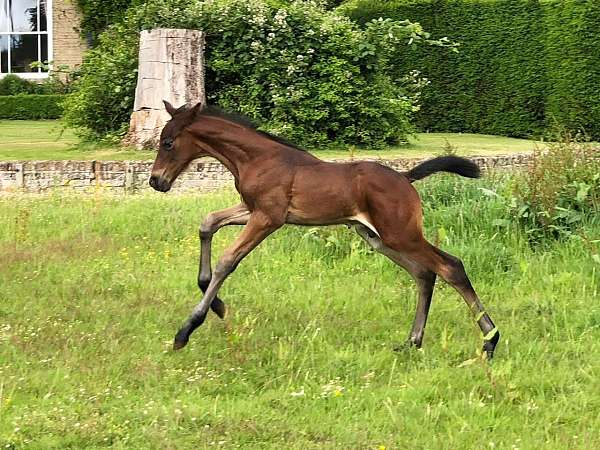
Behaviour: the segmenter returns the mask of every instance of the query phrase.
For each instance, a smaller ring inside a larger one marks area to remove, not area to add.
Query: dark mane
[[[238,113],[226,111],[218,107],[211,105],[207,105],[200,111],[200,115],[204,115],[221,118],[254,130],[259,134],[271,140],[289,147],[302,151],[306,151],[306,150],[291,142],[284,138],[258,129],[259,125],[246,116]]]

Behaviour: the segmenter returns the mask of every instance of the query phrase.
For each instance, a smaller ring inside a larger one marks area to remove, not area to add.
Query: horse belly
[[[355,215],[358,209],[357,200],[350,183],[344,173],[338,170],[331,170],[324,173],[307,173],[302,177],[296,177],[288,210],[287,222],[302,225],[327,225],[348,223],[350,217]]]

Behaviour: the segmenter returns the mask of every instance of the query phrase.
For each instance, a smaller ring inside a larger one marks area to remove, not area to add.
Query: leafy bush
[[[566,134],[561,142],[550,144],[547,150],[536,150],[533,162],[521,183],[515,184],[512,211],[529,237],[531,241],[539,241],[548,236],[561,237],[571,235],[586,216],[590,216],[600,212],[600,148],[593,144],[573,140]]]
[[[74,74],[72,85],[74,92],[68,96],[64,104],[65,110],[63,118],[66,124],[78,128],[84,137],[93,138],[108,138],[121,135],[126,131],[133,103],[137,76],[138,35],[134,32],[130,32],[124,25],[120,24],[101,34],[97,46],[86,53],[83,63],[78,72]]]
[[[110,25],[118,22],[122,20],[128,8],[133,5],[138,5],[142,2],[134,0],[114,0],[110,1],[100,0],[75,0],[82,15],[81,26],[84,32],[89,34],[94,41],[99,35],[103,31]]]
[[[54,94],[50,95],[36,94],[21,94],[17,95],[0,96],[0,119],[16,119],[27,120],[50,119],[55,119],[60,117],[62,113],[62,102],[65,96]]]
[[[60,94],[67,93],[69,89],[68,81],[64,81],[55,73],[50,73],[48,78],[40,82],[31,81],[12,74],[7,75],[0,79],[0,96],[24,94]]]
[[[35,84],[30,81],[13,74],[10,74],[0,79],[0,96],[23,94],[33,93],[35,89]]]
[[[369,22],[363,31],[347,18],[324,10],[313,3],[300,1],[279,9],[259,0],[218,0],[211,2],[195,2],[188,0],[155,0],[145,4],[144,8],[132,8],[123,23],[112,27],[100,37],[99,45],[86,56],[80,77],[75,83],[77,92],[68,99],[65,118],[69,124],[89,130],[96,136],[122,132],[126,127],[133,102],[136,77],[138,34],[139,30],[160,27],[201,29],[207,33],[206,58],[206,89],[210,102],[245,114],[261,122],[266,130],[280,134],[307,146],[321,146],[333,142],[339,144],[361,144],[376,147],[401,141],[413,130],[410,120],[418,105],[416,101],[421,84],[417,73],[391,74],[392,62],[411,50],[406,44],[420,42],[448,46],[448,41],[432,41],[418,24],[386,20]]]
[[[439,52],[434,48],[420,48],[416,58],[397,60],[397,67],[401,74],[414,67],[414,61],[419,61],[431,84],[423,93],[421,109],[417,115],[417,123],[422,130],[489,133],[521,137],[540,135],[554,128],[556,121],[574,130],[581,129],[594,138],[600,139],[600,66],[596,63],[600,48],[600,37],[596,30],[600,27],[600,2],[593,0],[572,1],[552,0],[397,0],[383,2],[379,0],[355,0],[344,5],[340,10],[359,23],[364,24],[377,17],[389,17],[397,20],[408,19],[422,23],[424,27],[437,35],[447,36],[461,43],[460,53]]]

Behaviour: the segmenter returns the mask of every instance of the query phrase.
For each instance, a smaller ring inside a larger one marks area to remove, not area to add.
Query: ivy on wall
[[[419,127],[425,130],[475,132],[524,137],[542,135],[558,124],[571,129],[582,129],[593,138],[600,138],[600,65],[598,59],[600,48],[600,2],[592,0],[399,0],[384,2],[377,0],[355,0],[342,7],[344,13],[362,24],[379,17],[388,17],[398,20],[407,19],[418,22],[434,35],[445,36],[461,43],[460,53],[441,52],[434,48],[419,48],[413,58],[395,62],[400,74],[417,62],[431,83],[422,95],[422,108],[418,115]]]

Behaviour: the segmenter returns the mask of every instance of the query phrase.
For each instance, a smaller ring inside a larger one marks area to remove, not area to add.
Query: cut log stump
[[[155,29],[140,32],[139,66],[134,108],[131,118],[129,130],[123,141],[125,145],[141,148],[157,148],[161,130],[170,117],[165,110],[163,99],[178,107],[185,104],[192,106],[199,102],[205,104],[204,75],[204,33],[198,30],[176,29]]]

